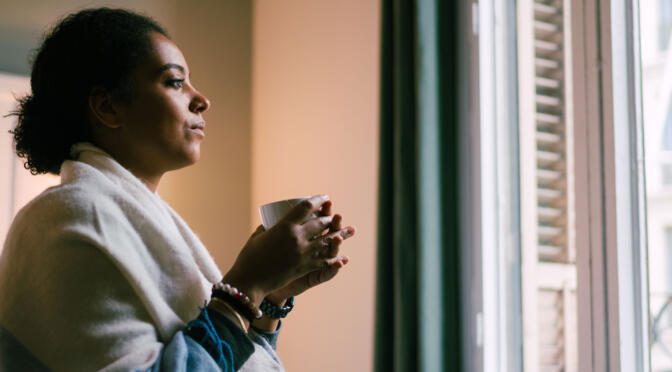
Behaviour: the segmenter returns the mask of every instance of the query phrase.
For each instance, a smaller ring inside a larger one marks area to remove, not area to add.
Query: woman
[[[355,233],[352,227],[341,228],[341,216],[331,214],[331,202],[324,196],[313,197],[294,208],[282,221],[267,231],[260,227],[254,232],[227,273],[222,276],[207,251],[183,220],[155,193],[163,174],[197,162],[206,126],[203,115],[211,103],[193,87],[185,58],[163,29],[151,19],[128,11],[103,8],[80,11],[63,19],[45,39],[35,58],[31,78],[32,94],[20,100],[14,137],[17,155],[26,159],[26,167],[32,172],[61,174],[61,184],[44,192],[18,213],[7,236],[0,264],[0,359],[5,369],[103,370],[283,370],[274,348],[281,322],[293,306],[293,296],[334,277],[349,259],[338,254],[340,244]]]

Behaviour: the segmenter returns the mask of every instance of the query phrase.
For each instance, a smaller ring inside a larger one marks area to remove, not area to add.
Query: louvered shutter
[[[518,4],[518,25],[520,146],[522,243],[522,266],[524,361],[525,371],[577,371],[576,277],[573,217],[573,181],[571,103],[571,52],[569,22],[569,0],[521,0]]]

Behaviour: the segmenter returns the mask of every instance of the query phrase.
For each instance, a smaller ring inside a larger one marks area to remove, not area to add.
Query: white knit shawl
[[[221,279],[221,273],[206,249],[183,220],[156,194],[150,191],[143,183],[106,153],[90,144],[82,143],[72,147],[77,161],[65,161],[61,169],[61,185],[48,189],[20,211],[10,229],[0,261],[0,324],[8,330],[44,364],[53,370],[125,370],[148,367],[155,361],[165,343],[190,320],[194,318],[209,295],[210,284]]]

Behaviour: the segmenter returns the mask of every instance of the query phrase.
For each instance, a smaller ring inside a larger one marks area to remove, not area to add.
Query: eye
[[[166,85],[167,85],[173,88],[180,89],[183,87],[184,79],[170,79],[166,81]]]

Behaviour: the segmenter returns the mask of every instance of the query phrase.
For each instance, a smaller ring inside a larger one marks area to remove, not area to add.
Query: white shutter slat
[[[558,124],[561,122],[560,117],[561,116],[547,113],[541,113],[537,112],[536,114],[536,118],[537,122],[545,124]]]
[[[538,68],[557,69],[560,67],[560,62],[546,58],[535,58],[535,64]]]
[[[556,15],[560,14],[558,7],[554,6],[552,6],[537,2],[537,3],[534,4],[534,11],[542,15]]]
[[[534,44],[536,49],[537,48],[542,52],[555,52],[559,51],[561,47],[558,43],[542,40],[535,40]]]
[[[538,131],[537,132],[537,141],[542,144],[547,145],[560,145],[562,140],[562,138],[560,135],[553,133]]]
[[[551,88],[556,89],[560,87],[560,81],[557,79],[551,79],[543,77],[536,77],[535,82],[538,87],[540,87]]]
[[[553,23],[539,20],[538,20],[534,22],[534,25],[535,31],[540,32],[551,32],[555,33],[560,31],[560,29],[558,25]]]
[[[541,188],[541,186],[538,190],[537,196],[540,202],[543,202],[547,204],[551,204],[558,203],[558,199],[562,198],[562,194],[560,191],[553,189]]]
[[[563,252],[562,251],[562,247],[558,246],[544,245],[539,245],[538,248],[538,255],[541,257],[548,257],[552,258],[561,256]],[[543,333],[545,332],[541,332],[539,333]]]
[[[548,169],[539,169],[537,172],[538,178],[540,182],[546,185],[551,184],[558,181],[562,179],[563,175],[561,172]]]
[[[536,94],[536,103],[539,105],[552,106],[558,108],[559,108],[561,104],[563,104],[561,98],[557,97],[540,94]]]
[[[538,215],[540,222],[541,222],[550,223],[563,216],[563,212],[561,208],[545,207],[538,207]],[[540,223],[540,227],[542,224]]]
[[[555,151],[546,151],[541,150],[537,151],[537,159],[538,163],[542,163],[546,165],[554,163],[562,160],[562,156],[559,152]]]

